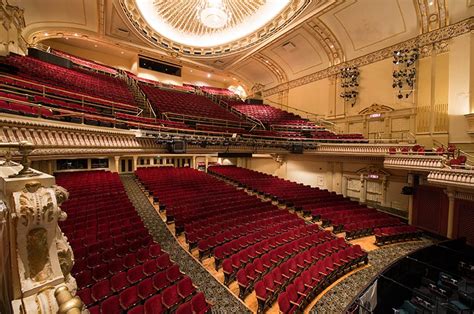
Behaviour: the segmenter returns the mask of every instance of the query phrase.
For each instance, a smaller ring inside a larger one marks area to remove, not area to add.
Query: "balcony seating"
[[[156,110],[162,113],[168,112],[182,115],[213,119],[230,121],[239,123],[244,122],[237,117],[213,102],[207,98],[203,96],[187,93],[166,90],[140,83],[140,87],[145,93]]]
[[[154,242],[129,200],[118,175],[105,171],[79,171],[81,172],[61,173],[57,174],[57,184],[66,188],[70,192],[71,198],[61,206],[68,214],[68,219],[59,225],[69,240],[75,254],[75,263],[72,272],[78,284],[78,293],[92,312],[100,311],[104,313],[118,313],[122,311],[139,312],[146,309],[148,300],[154,304],[156,299],[168,288],[176,289],[185,296],[179,298],[177,305],[192,298],[198,292],[187,277],[180,271],[179,266],[170,260],[168,253],[162,250],[160,244]]]
[[[228,97],[232,98],[237,96],[231,91],[227,89],[223,88],[211,87],[207,86],[203,86],[199,88],[204,92],[212,95]]]
[[[135,103],[132,95],[128,89],[126,82],[117,78],[98,73],[77,69],[70,69],[52,64],[27,56],[10,55],[2,62],[19,69],[18,76],[32,82],[46,85],[47,86],[58,88],[71,92],[70,97],[75,93],[106,99],[119,103],[135,105]]]
[[[115,68],[103,65],[86,59],[75,56],[72,55],[65,52],[54,49],[52,49],[51,52],[53,54],[69,60],[73,62],[78,65],[98,71],[99,71],[113,75],[119,74],[118,73],[118,72]]]

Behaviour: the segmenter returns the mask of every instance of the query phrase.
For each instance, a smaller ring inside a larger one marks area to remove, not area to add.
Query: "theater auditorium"
[[[474,0],[0,0],[0,314],[83,314],[326,313],[474,313]]]

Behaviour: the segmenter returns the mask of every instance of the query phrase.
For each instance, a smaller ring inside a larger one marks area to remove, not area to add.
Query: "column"
[[[114,172],[120,173],[118,172],[120,172],[119,168],[120,170],[120,165],[119,160],[120,162],[120,156],[114,156],[114,163],[115,167]]]
[[[328,162],[326,174],[326,189],[329,191],[333,191],[333,174],[334,166],[333,162]]]
[[[384,176],[381,183],[381,189],[382,187],[381,194],[381,206],[385,207],[389,207],[389,205],[387,201],[387,188],[388,182],[386,177]]]
[[[53,172],[53,160],[48,160],[47,163],[48,170],[48,174],[51,174],[52,176]]]
[[[205,171],[207,174],[208,166],[208,157],[206,154],[205,159]]]
[[[149,165],[152,166],[154,165],[154,157],[150,157],[149,161]]]
[[[413,203],[414,197],[413,199],[413,194],[411,194],[407,197],[409,197],[408,202],[408,223],[411,224],[413,223]],[[410,173],[408,173],[407,176],[407,180],[408,186],[413,187],[414,175]]]
[[[455,194],[453,189],[449,188],[446,191],[449,200],[448,211],[448,218],[447,233],[447,237],[451,239],[453,238],[454,226],[454,210]]]
[[[133,159],[133,165],[132,172],[136,171],[137,170],[137,166],[138,156],[134,156],[132,157]]]
[[[346,176],[342,176],[342,191],[341,191],[343,196],[346,197],[347,197],[347,190],[348,180]]]
[[[360,177],[360,192],[359,203],[365,203],[366,201],[366,182],[363,174],[361,174]]]

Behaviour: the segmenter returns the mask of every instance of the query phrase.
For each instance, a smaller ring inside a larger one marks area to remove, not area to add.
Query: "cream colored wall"
[[[334,99],[334,95],[330,95],[330,91],[329,87],[330,83],[328,78],[327,78],[304,85],[290,89],[288,95],[288,105],[305,111],[317,114],[324,116],[328,115],[328,110],[330,106]]]
[[[307,155],[299,155],[290,154],[282,156],[284,161],[281,165],[275,161],[270,156],[254,158],[239,158],[237,165],[250,169],[273,175],[285,179],[332,191],[342,194],[344,187],[344,181],[343,177],[350,177],[358,180],[359,176],[357,171],[375,163],[361,162],[351,162],[337,157],[330,159],[323,157]],[[388,171],[390,175],[387,180],[386,197],[384,206],[395,208],[402,211],[408,212],[408,196],[402,195],[400,190],[406,185],[407,175],[406,171]],[[383,169],[383,164],[380,162],[374,165]]]
[[[452,39],[450,47],[449,56],[449,105],[448,109],[449,117],[449,141],[455,143],[462,143],[471,142],[472,138],[467,134],[468,124],[464,115],[470,113],[470,80],[474,80],[474,77],[471,77],[471,62],[473,62],[473,51],[471,51],[471,42],[472,38],[471,34],[466,34]]]

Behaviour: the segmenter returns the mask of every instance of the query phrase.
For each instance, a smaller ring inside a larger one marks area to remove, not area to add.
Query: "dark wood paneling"
[[[443,189],[438,187],[426,186],[421,185],[421,186],[416,187],[414,195],[413,206],[413,224],[416,226],[441,235],[446,236],[447,230],[448,208],[449,203],[448,198]]]

